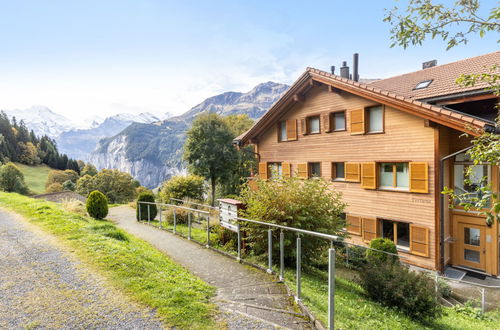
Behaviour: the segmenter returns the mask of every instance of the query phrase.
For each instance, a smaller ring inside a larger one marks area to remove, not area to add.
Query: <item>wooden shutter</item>
[[[428,193],[428,164],[425,162],[409,162],[409,188],[410,192],[423,193]]]
[[[376,163],[374,162],[370,162],[368,163],[362,163],[361,166],[361,184],[362,188],[367,189],[376,189],[377,187],[377,180]]]
[[[282,165],[282,173],[283,177],[291,177],[291,164],[286,162],[283,162]]]
[[[362,237],[364,242],[368,242],[368,243],[372,240],[378,237],[377,219],[375,218],[362,218]]]
[[[287,128],[286,127],[287,133],[287,139],[288,141],[292,141],[297,140],[297,120],[295,119],[291,120],[287,120],[286,122]]]
[[[350,215],[346,215],[347,227],[347,232],[351,234],[357,235],[361,235],[362,233],[362,222],[361,217],[357,216]]]
[[[356,109],[350,111],[350,131],[351,135],[355,135],[364,134],[365,132],[365,113],[364,109]]]
[[[308,164],[306,163],[300,163],[302,164],[298,164],[298,176],[299,178],[303,178],[307,179],[308,177]]]
[[[307,135],[307,123],[306,118],[301,118],[301,134],[303,135]]]
[[[326,113],[328,114],[324,114],[321,116],[321,120],[323,125],[323,131],[325,132],[329,132],[331,131],[331,127],[330,114]]]
[[[410,253],[417,255],[427,257],[429,256],[429,228],[420,225],[410,224]]]
[[[265,162],[260,162],[259,165],[259,175],[260,179],[268,180],[268,170],[267,163]]]
[[[254,180],[250,180],[249,179],[248,184],[250,188],[250,190],[254,191],[258,190],[258,186],[256,181]]]
[[[346,162],[345,165],[345,181],[352,182],[360,182],[360,164],[358,163],[350,163]]]

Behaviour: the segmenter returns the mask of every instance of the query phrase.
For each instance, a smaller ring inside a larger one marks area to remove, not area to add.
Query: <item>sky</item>
[[[384,8],[392,8],[396,3],[390,0],[364,1],[342,0],[318,1],[272,0],[263,1],[217,0],[206,1],[130,0],[60,0],[0,0],[0,109],[21,109],[41,104],[75,121],[88,121],[94,117],[103,118],[120,112],[137,113],[144,112],[181,114],[208,97],[227,91],[248,91],[257,84],[268,81],[291,84],[308,66],[326,70],[332,65],[339,67],[344,59],[351,66],[353,53],[360,53],[359,71],[361,78],[383,78],[420,69],[422,62],[435,59],[441,64],[498,50],[497,36],[490,34],[483,38],[472,38],[468,44],[446,51],[442,41],[430,41],[419,47],[390,48],[389,24],[383,22]],[[482,1],[482,7],[490,8],[498,4],[495,0]]]

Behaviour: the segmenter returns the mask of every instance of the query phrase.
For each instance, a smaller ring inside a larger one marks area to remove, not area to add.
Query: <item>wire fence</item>
[[[146,223],[181,236],[235,258],[239,261],[249,263],[277,276],[280,281],[289,281],[294,283],[293,293],[297,302],[301,304],[304,273],[311,269],[303,266],[304,244],[313,239],[324,241],[323,262],[315,266],[327,275],[328,287],[328,315],[327,322],[328,328],[333,329],[335,321],[335,273],[341,270],[342,276],[352,280],[356,277],[354,269],[359,269],[365,259],[365,250],[372,250],[396,258],[405,264],[405,256],[373,249],[369,247],[348,242],[343,237],[249,219],[238,217],[231,220],[230,230],[234,233],[226,240],[235,244],[220,241],[220,232],[228,229],[228,223],[222,228],[218,208],[193,202],[186,203],[190,206],[150,202],[138,202],[138,213],[140,220],[143,209],[140,204],[147,205]],[[432,273],[435,280],[437,298],[446,306],[459,305],[468,301],[481,309],[483,313],[488,310],[498,308],[500,300],[500,287],[482,285],[475,283],[451,279]],[[256,254],[247,243],[246,237],[248,224],[252,226],[261,245],[260,253]],[[153,218],[151,210],[152,205],[156,206],[158,213]],[[292,272],[290,260],[295,259]],[[267,250],[261,246],[267,240]],[[173,202],[184,202],[174,198]],[[293,245],[292,249],[284,249]]]

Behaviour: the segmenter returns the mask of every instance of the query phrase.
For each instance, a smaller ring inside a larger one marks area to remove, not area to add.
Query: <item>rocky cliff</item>
[[[248,114],[251,118],[256,119],[263,115],[276,100],[287,90],[289,86],[272,82],[267,82],[257,86],[247,93],[228,92],[209,98],[182,115],[160,122],[149,124],[134,123],[113,137],[101,140],[98,146],[89,159],[97,168],[113,168],[128,172],[144,185],[150,188],[156,187],[162,182],[174,175],[185,172],[185,166],[182,161],[182,149],[185,139],[185,135],[195,117],[200,113],[208,111],[222,115],[241,114]]]

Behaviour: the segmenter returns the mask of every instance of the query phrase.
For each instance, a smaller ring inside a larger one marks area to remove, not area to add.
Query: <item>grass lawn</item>
[[[160,318],[169,326],[187,329],[205,328],[218,328],[218,324],[214,320],[215,306],[208,301],[215,293],[215,289],[195,276],[150,245],[119,229],[112,222],[96,220],[62,210],[57,204],[33,199],[16,194],[0,192],[0,205],[24,216],[31,222],[57,237],[68,246],[85,262],[108,278],[110,282],[136,300],[156,310]]]
[[[46,165],[30,166],[18,163],[14,164],[21,170],[24,175],[25,181],[28,187],[33,194],[43,194],[45,191],[45,184],[47,180],[49,173],[52,169]]]

